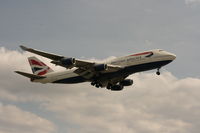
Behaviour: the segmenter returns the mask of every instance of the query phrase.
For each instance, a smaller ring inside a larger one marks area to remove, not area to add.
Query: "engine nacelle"
[[[58,65],[68,68],[73,68],[76,63],[76,62],[75,58],[63,58],[60,60],[54,60],[50,62],[54,64],[56,65]]]
[[[133,84],[133,80],[129,79],[126,79],[122,81],[119,83],[123,86],[131,86]]]
[[[107,70],[108,67],[107,64],[97,64],[94,66],[94,70],[97,71],[102,71]]]
[[[60,60],[60,62],[63,66],[70,67],[74,65],[75,65],[76,61],[75,58],[64,58]]]
[[[124,87],[121,85],[115,85],[111,87],[111,90],[114,91],[119,91],[123,90]]]
[[[75,64],[76,62],[75,58],[64,58],[60,60],[63,65],[70,66]]]

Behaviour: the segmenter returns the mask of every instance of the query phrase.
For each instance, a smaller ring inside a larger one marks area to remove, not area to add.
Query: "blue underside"
[[[53,82],[54,83],[66,83],[70,84],[71,82],[71,84],[76,83],[81,83],[86,81],[86,79],[80,76],[75,77],[69,78],[68,78],[60,80]]]
[[[132,66],[124,68],[123,70],[111,73],[102,74],[99,78],[104,77],[102,78],[107,77],[109,77],[110,78],[124,75],[128,75],[138,72],[150,70],[159,68],[171,62],[173,60],[169,60],[165,61],[162,61],[149,63],[137,65]],[[68,78],[60,80],[54,82],[52,83],[56,83],[69,84],[86,82],[86,79],[81,76],[77,76],[77,77]]]

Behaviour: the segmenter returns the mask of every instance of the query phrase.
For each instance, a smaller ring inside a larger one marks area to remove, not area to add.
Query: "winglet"
[[[28,49],[28,48],[22,45],[20,45],[20,48],[25,51],[29,50]]]

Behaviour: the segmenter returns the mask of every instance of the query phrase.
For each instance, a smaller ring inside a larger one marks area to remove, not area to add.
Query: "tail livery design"
[[[38,75],[41,76],[51,72],[53,72],[53,70],[44,63],[35,57],[29,57],[28,60],[31,67],[32,71],[34,75]]]
[[[31,81],[42,79],[46,78],[46,74],[52,72],[53,72],[53,70],[41,61],[35,57],[29,57],[28,60],[30,64],[33,74],[28,73],[19,71],[14,71],[17,73],[28,78],[30,78]]]

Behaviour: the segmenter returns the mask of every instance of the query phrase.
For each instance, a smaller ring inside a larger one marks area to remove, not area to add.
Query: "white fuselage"
[[[149,70],[159,68],[169,63],[175,59],[177,57],[173,54],[162,50],[150,50],[152,51],[148,51],[140,53],[122,57],[119,57],[103,63],[107,64],[119,66],[123,68],[130,68],[129,71],[130,71],[129,74],[135,73],[136,72]],[[73,69],[60,72],[56,72],[45,74],[46,78],[42,79],[38,79],[33,81],[33,82],[48,83],[54,83],[55,81],[66,80],[66,83],[76,83],[78,82],[77,78],[81,79],[80,78],[80,75],[79,75],[73,72],[78,69],[76,68]],[[106,71],[104,72],[101,73],[111,73]],[[73,80],[77,80],[77,82],[73,82]],[[87,79],[86,79],[85,81],[91,81]],[[80,82],[83,82],[83,80],[80,80]],[[67,82],[69,81],[69,78],[71,82]]]

